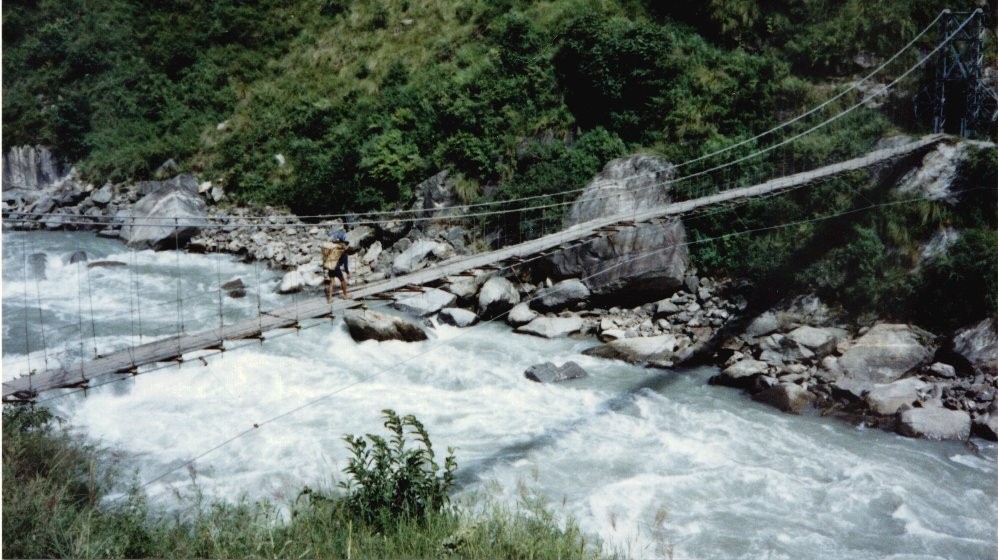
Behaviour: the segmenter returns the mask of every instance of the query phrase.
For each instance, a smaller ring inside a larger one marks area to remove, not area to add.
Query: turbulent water
[[[828,419],[786,415],[748,400],[740,392],[706,385],[711,370],[653,371],[580,355],[593,341],[568,339],[553,341],[512,334],[506,326],[486,324],[467,329],[437,326],[426,343],[353,342],[339,319],[313,322],[268,341],[233,344],[225,353],[114,381],[87,392],[46,393],[41,399],[80,432],[124,452],[155,504],[170,510],[190,500],[193,480],[210,497],[291,500],[303,486],[334,488],[348,454],[341,436],[379,431],[382,408],[414,414],[426,424],[439,455],[454,446],[459,466],[460,497],[511,504],[540,498],[562,520],[575,518],[583,530],[632,557],[700,559],[727,558],[950,558],[998,558],[998,460],[995,446],[974,439],[979,451],[962,443],[913,440]],[[219,284],[239,277],[250,287],[244,299],[221,298],[224,322],[294,302],[273,294],[277,275],[226,257],[126,251],[120,244],[83,234],[4,233],[3,253],[3,377],[76,359],[177,331],[194,332],[219,326]],[[591,373],[588,380],[544,386],[527,381],[522,371],[536,362],[575,360]],[[128,266],[90,269],[67,260],[80,247],[94,260],[118,260]],[[47,280],[34,281],[30,268],[30,254],[45,253]],[[197,456],[194,466],[159,476]]]

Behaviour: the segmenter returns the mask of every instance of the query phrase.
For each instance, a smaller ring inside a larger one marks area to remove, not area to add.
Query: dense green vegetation
[[[352,501],[340,495],[328,496],[306,488],[290,506],[290,519],[285,519],[273,502],[211,502],[201,499],[188,510],[168,517],[149,511],[142,493],[134,488],[126,499],[106,503],[109,489],[127,479],[115,467],[113,452],[80,443],[60,429],[46,411],[5,405],[3,416],[3,556],[7,558],[246,558],[250,557],[389,558],[599,558],[605,554],[598,545],[587,541],[571,522],[562,530],[552,513],[536,502],[525,502],[522,509],[512,510],[495,504],[478,513],[442,506],[424,510],[418,515],[405,508],[389,508],[373,523],[355,511],[357,493]],[[432,498],[436,493],[412,493]],[[405,448],[408,431],[399,445]]]
[[[446,168],[456,177],[466,202],[534,197],[539,206],[565,200],[558,192],[585,184],[609,159],[635,152],[655,153],[679,163],[742,141],[828,98],[864,69],[862,59],[881,60],[905,43],[946,7],[957,10],[977,7],[972,0],[867,0],[654,2],[646,0],[459,0],[300,0],[136,2],[121,0],[71,0],[4,2],[4,54],[3,141],[8,145],[42,143],[56,146],[95,181],[147,178],[168,157],[224,187],[233,201],[282,205],[302,214],[369,210],[408,202],[417,183]],[[986,253],[994,236],[993,194],[977,190],[994,185],[994,162],[982,155],[965,173],[971,189],[955,207],[930,203],[895,205],[759,234],[723,238],[693,246],[694,262],[709,273],[744,276],[780,290],[816,290],[861,312],[908,315],[937,328],[965,318],[972,310],[994,309],[992,261],[970,258],[976,250]],[[673,185],[676,196],[685,196],[825,163],[867,151],[883,136],[916,129],[908,102],[919,85],[917,74],[905,83],[906,91],[879,108],[861,107],[827,128],[738,166]],[[690,238],[701,240],[891,202],[890,194],[862,188],[864,177],[846,177],[812,191],[741,206],[731,212],[689,220]],[[478,225],[513,240],[558,228],[563,212],[558,207],[482,220]],[[916,249],[945,224],[971,230],[945,258],[920,265]],[[964,281],[974,295],[956,307],[917,311],[911,302],[941,289],[945,279]],[[856,91],[785,131],[790,136],[859,101]],[[752,140],[724,155],[739,158],[770,142]],[[911,52],[887,72],[892,77],[916,59]],[[720,162],[712,158],[679,173],[693,174]],[[987,58],[995,59],[995,41],[989,42]]]
[[[717,0],[696,4],[583,0],[523,1],[364,0],[161,2],[50,0],[4,3],[4,143],[55,145],[94,181],[146,178],[169,157],[223,185],[241,200],[286,205],[301,213],[363,210],[406,199],[417,182],[444,168],[456,171],[471,185],[501,184],[506,197],[560,190],[567,180],[590,176],[619,151],[652,150],[679,161],[762,130],[814,99],[812,87],[796,75],[855,71],[854,54],[891,52],[952,1],[758,3],[753,0]],[[592,132],[602,135],[597,142],[614,148],[592,151],[582,141]],[[531,142],[555,145],[524,150]]]

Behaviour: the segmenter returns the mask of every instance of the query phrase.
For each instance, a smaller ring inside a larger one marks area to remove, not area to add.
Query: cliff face
[[[3,158],[3,191],[16,188],[30,190],[43,189],[54,185],[64,180],[69,174],[69,167],[52,154],[50,150],[43,146],[15,146],[10,148]]]

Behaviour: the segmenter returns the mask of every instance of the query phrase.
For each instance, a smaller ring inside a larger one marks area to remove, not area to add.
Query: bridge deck
[[[358,301],[416,285],[423,285],[465,272],[508,261],[513,261],[595,237],[604,237],[613,231],[609,226],[624,223],[630,226],[670,216],[680,215],[703,207],[741,199],[767,195],[802,186],[840,174],[860,170],[920,151],[944,140],[945,135],[935,134],[898,147],[875,151],[860,157],[806,172],[779,178],[757,185],[729,190],[696,199],[674,203],[624,215],[611,216],[576,225],[563,231],[489,252],[453,258],[430,268],[352,289],[354,300],[335,299],[331,306],[323,297],[310,298],[288,307],[264,313],[258,317],[196,334],[173,336],[111,353],[67,369],[54,369],[2,383],[4,400],[31,398],[39,392],[56,388],[84,386],[93,378],[106,374],[134,372],[139,366],[156,362],[179,361],[184,353],[221,346],[223,341],[257,337],[270,330],[296,326],[301,319],[320,318],[360,305]]]

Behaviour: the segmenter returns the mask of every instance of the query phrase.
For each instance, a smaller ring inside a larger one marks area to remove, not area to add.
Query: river
[[[304,486],[334,488],[347,457],[343,434],[381,433],[381,409],[416,415],[426,425],[441,461],[446,447],[457,448],[459,500],[480,503],[490,499],[513,506],[527,498],[541,500],[562,520],[573,517],[583,530],[632,557],[690,559],[738,558],[961,559],[998,558],[998,446],[914,440],[821,417],[787,415],[754,402],[738,391],[706,385],[712,368],[667,371],[651,370],[580,355],[596,341],[581,339],[548,340],[515,334],[499,323],[463,329],[437,325],[425,343],[353,342],[339,318],[309,323],[269,340],[234,343],[228,351],[134,376],[120,376],[90,390],[46,393],[40,398],[74,430],[121,452],[156,506],[169,510],[191,502],[195,483],[208,497],[266,499],[285,504]],[[190,334],[295,301],[273,293],[278,274],[225,256],[127,251],[120,243],[81,233],[3,233],[3,377],[7,379],[24,371],[66,362],[175,332],[179,323]],[[523,371],[533,363],[575,361],[591,373],[587,379],[543,386],[524,379]],[[239,277],[249,286],[243,299],[219,298],[219,285]],[[76,249],[86,250],[90,262],[115,259],[127,266],[91,268],[67,261]],[[32,279],[30,254],[44,253],[47,280]],[[244,432],[249,432],[167,476],[158,476]]]

